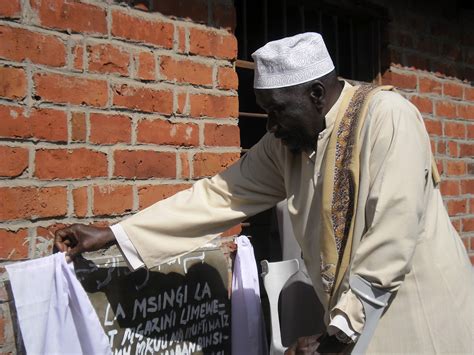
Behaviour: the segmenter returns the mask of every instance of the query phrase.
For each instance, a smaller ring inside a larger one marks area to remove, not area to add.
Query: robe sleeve
[[[427,180],[431,175],[431,155],[429,139],[420,114],[415,107],[396,93],[391,92],[382,94],[369,109],[373,125],[368,133],[372,144],[369,163],[370,189],[365,211],[366,230],[358,247],[354,252],[351,267],[351,275],[358,275],[367,281],[374,287],[390,292],[397,291],[404,279],[406,274],[410,272],[412,260],[421,232]],[[365,322],[370,320],[365,318],[361,302],[353,291],[349,288],[340,297],[336,305],[330,312],[331,318],[341,312],[345,314],[356,332],[361,333]]]
[[[281,155],[281,146],[272,135],[267,134],[243,157],[225,171],[211,178],[203,179],[197,182],[189,189],[180,192],[165,200],[158,202],[123,221],[120,224],[146,266],[150,268],[178,257],[204,245],[224,231],[248,217],[270,208],[286,196],[280,161]]]

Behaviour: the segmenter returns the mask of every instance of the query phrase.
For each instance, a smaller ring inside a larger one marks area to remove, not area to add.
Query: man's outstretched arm
[[[258,143],[240,160],[228,169],[212,178],[198,181],[190,189],[182,191],[167,199],[159,202],[107,229],[88,227],[89,229],[74,227],[74,230],[64,229],[57,237],[58,249],[66,251],[72,251],[71,258],[82,252],[98,250],[114,242],[118,243],[122,251],[127,255],[122,238],[117,235],[116,227],[120,227],[127,241],[126,245],[130,245],[148,268],[168,261],[202,246],[218,235],[246,218],[271,207],[286,196],[281,167],[279,163],[282,153],[281,145],[272,135],[267,135]],[[96,237],[99,240],[90,240]]]

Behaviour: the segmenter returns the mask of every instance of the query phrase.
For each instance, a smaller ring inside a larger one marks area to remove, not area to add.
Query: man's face
[[[317,110],[308,88],[294,87],[270,89],[255,89],[257,103],[268,113],[267,130],[278,138],[294,153],[298,153],[302,151],[311,152],[315,149],[318,134],[324,127],[324,121],[321,113]]]

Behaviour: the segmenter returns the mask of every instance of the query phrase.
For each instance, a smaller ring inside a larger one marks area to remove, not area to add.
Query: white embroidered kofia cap
[[[265,45],[253,53],[252,56],[255,63],[254,84],[254,88],[259,89],[268,89],[286,87],[304,83],[323,76],[334,70],[334,65],[322,37],[319,33],[308,32],[270,42]]]

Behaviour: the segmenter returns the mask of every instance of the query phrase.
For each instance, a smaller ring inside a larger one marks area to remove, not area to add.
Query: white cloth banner
[[[6,266],[9,276],[16,307],[18,319],[27,354],[94,354],[99,355],[112,353],[108,339],[103,329],[86,293],[74,273],[72,264],[67,264],[63,252],[46,257]]]
[[[240,236],[236,238],[237,248],[237,254],[235,259],[232,283],[232,296],[231,300],[232,312],[232,355],[267,355],[267,346],[261,306],[258,273],[252,245],[246,236]]]

